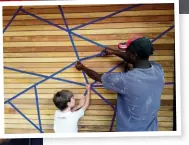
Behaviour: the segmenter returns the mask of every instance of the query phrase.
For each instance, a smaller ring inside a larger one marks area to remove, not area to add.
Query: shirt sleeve
[[[155,68],[159,73],[162,77],[165,83],[164,76],[164,71],[161,65],[153,61],[152,60],[151,65],[153,65]]]
[[[118,93],[123,94],[124,92],[124,86],[122,73],[105,73],[107,74],[103,74],[101,78],[103,85],[106,89],[114,91]]]
[[[83,108],[82,108],[78,110],[74,112],[73,112],[75,117],[79,119],[84,116],[84,112]]]

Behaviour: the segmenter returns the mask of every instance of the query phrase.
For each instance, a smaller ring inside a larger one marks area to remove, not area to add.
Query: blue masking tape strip
[[[38,116],[39,125],[40,129],[40,132],[43,133],[42,131],[42,127],[40,115],[39,101],[38,96],[37,88],[38,87],[34,86],[34,89],[36,101],[36,105]]]
[[[116,108],[118,107],[115,106],[114,114],[111,121],[110,130],[108,131],[112,132],[115,120],[116,114]]]
[[[74,62],[72,63],[67,66],[56,72],[44,79],[36,83],[22,91],[16,95],[9,99],[4,102],[4,104],[5,104],[16,98],[22,94],[26,92],[35,86],[36,86],[51,78],[61,72],[67,69],[76,63]]]
[[[67,32],[68,32],[68,30],[56,24],[54,24],[54,23],[40,17],[31,13],[26,11],[23,9],[21,9],[22,12],[26,14],[36,18],[49,24],[50,25],[54,26],[58,28]],[[71,34],[78,37],[91,43],[103,48],[107,48],[107,47],[101,44],[87,38],[73,32],[70,32]]]
[[[45,22],[48,23],[48,24],[56,27],[67,32],[68,32],[67,29],[64,28],[56,24],[55,24],[52,22],[48,20],[42,18],[38,16],[27,11],[23,9],[21,9],[22,12],[35,18]]]
[[[94,41],[82,36],[74,32],[71,32],[71,33],[79,38],[80,38],[91,43],[96,45],[97,46],[101,47],[102,48],[107,48],[107,46],[106,46]]]
[[[17,69],[4,66],[4,69],[6,69],[18,72],[32,75],[41,77],[45,78],[49,77],[48,76],[36,73],[30,72],[25,71]],[[64,79],[55,77],[50,78],[56,80],[70,83],[82,86],[85,86],[85,84],[83,83],[76,82]]]
[[[165,82],[165,85],[174,85],[174,82]]]
[[[82,73],[84,77],[86,83],[88,84],[88,80],[86,75],[84,71],[82,69]]]
[[[86,90],[85,89],[84,96],[86,96],[88,91]]]
[[[106,104],[110,105],[113,110],[114,110],[114,106],[106,99],[93,88],[90,89],[101,98]]]
[[[92,84],[91,82],[91,88],[92,88],[94,83],[96,83],[96,82],[95,80]],[[85,97],[88,91],[86,90],[85,90],[84,95]]]
[[[95,81],[90,85],[93,87],[97,81]]]
[[[64,13],[60,5],[58,6],[63,20],[66,26],[66,28],[68,32],[70,40],[72,44],[72,46],[76,55],[78,61],[80,61],[79,55],[78,54],[77,49],[73,40],[71,33],[69,29],[69,27],[67,23],[66,19],[64,15]],[[82,71],[84,78],[86,83],[88,83],[88,81],[85,73]]]
[[[109,70],[107,73],[109,73],[113,71],[123,64],[123,62],[120,63]]]
[[[91,82],[91,89],[93,86],[96,82],[95,80],[92,84]],[[86,90],[85,90],[84,95],[85,97],[88,91]]]
[[[46,78],[48,76],[40,74],[36,73],[30,72],[25,71],[14,68],[4,66],[4,69],[6,69],[18,72],[22,73],[36,76]]]
[[[98,54],[97,54],[85,57],[80,59],[80,61],[82,61],[87,60],[93,58],[98,57],[102,54],[100,53]]]
[[[41,132],[42,132],[32,121],[19,110],[13,103],[9,102],[9,103],[17,112],[31,124],[38,130]]]
[[[83,86],[85,86],[85,84],[83,83],[73,81],[67,80],[60,78],[53,77],[52,79],[61,81],[73,84]]]
[[[174,28],[174,25],[172,26],[160,34],[155,38],[152,40],[152,43],[159,39],[160,38],[167,33],[172,29]]]
[[[13,15],[9,22],[5,27],[3,30],[3,33],[6,31],[13,21],[19,12],[21,10],[22,6],[20,6]]]
[[[80,60],[76,47],[71,34],[69,28],[69,27],[65,18],[64,13],[60,5],[58,6],[63,20],[67,30],[70,40],[72,44],[72,46],[76,55],[78,62]]]
[[[87,23],[82,24],[71,29],[70,28],[71,31],[81,28],[90,24],[92,24],[107,18],[109,18],[122,12],[127,11],[134,8],[143,5],[141,4],[135,4],[137,5],[133,5],[126,8],[120,10],[112,13],[106,16],[102,17],[99,18],[91,21]]]
[[[99,87],[103,87],[103,85],[101,84],[94,84],[93,87],[95,88]]]

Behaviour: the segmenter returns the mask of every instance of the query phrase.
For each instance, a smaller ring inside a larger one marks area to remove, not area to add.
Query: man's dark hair
[[[71,91],[67,90],[62,90],[58,92],[54,95],[53,100],[54,103],[57,108],[62,111],[63,110],[68,107],[67,104],[67,103],[71,101],[71,96],[72,98],[73,94]]]

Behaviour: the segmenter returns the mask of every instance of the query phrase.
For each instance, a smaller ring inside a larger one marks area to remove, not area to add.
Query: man
[[[144,37],[134,37],[127,42],[123,44],[126,52],[119,51],[108,48],[102,51],[103,56],[110,55],[115,55],[122,58],[125,61],[132,65],[134,68],[126,72],[114,73],[110,73],[100,74],[86,67],[81,63],[77,62],[75,66],[77,70],[82,70],[91,78],[96,81],[102,82],[104,88],[117,92],[118,96],[117,101],[116,124],[116,132],[137,131],[157,131],[158,129],[157,113],[160,107],[161,94],[164,86],[164,74],[161,66],[154,62],[149,62],[149,56],[153,54],[153,46],[151,42],[148,38]]]

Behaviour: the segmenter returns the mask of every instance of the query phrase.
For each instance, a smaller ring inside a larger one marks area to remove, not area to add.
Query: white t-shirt
[[[54,132],[57,133],[63,133],[78,132],[78,122],[80,118],[84,116],[84,111],[82,108],[78,110],[73,112],[63,112],[59,110],[58,109],[55,113],[54,120]]]

